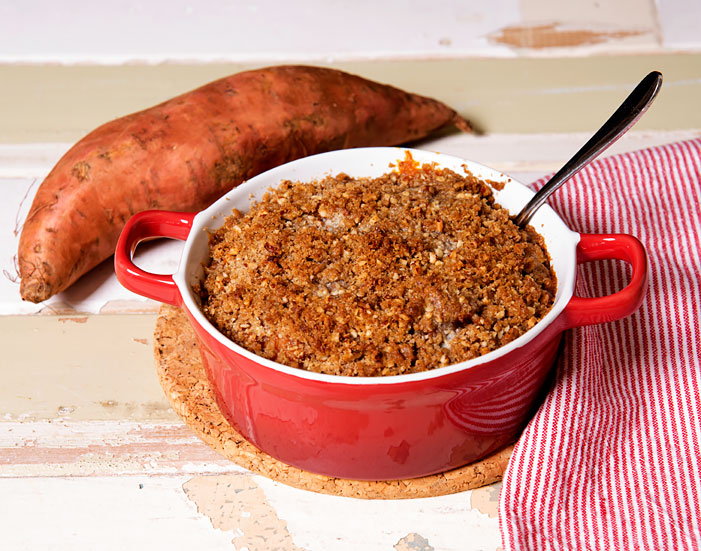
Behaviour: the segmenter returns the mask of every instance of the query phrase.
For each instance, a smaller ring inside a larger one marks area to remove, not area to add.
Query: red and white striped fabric
[[[650,291],[637,314],[617,322],[567,331],[553,389],[517,443],[503,481],[500,503],[500,522],[504,550],[682,550],[701,549],[701,449],[701,326],[701,139],[616,156],[593,162],[551,198],[550,203],[572,229],[582,232],[635,234],[646,245],[651,265]],[[616,290],[626,278],[625,267],[612,261],[584,265],[576,292],[584,296],[600,296]]]

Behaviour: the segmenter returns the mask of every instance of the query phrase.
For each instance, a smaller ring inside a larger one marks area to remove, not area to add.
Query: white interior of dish
[[[395,147],[377,147],[335,151],[303,158],[278,167],[257,176],[240,185],[195,217],[192,230],[184,247],[179,270],[172,276],[181,293],[185,305],[199,323],[219,341],[240,354],[271,368],[299,377],[337,383],[362,384],[385,384],[437,377],[500,357],[530,341],[560,314],[572,296],[576,269],[576,246],[579,240],[579,234],[572,232],[548,205],[541,206],[531,221],[532,226],[544,237],[558,281],[558,287],[554,307],[536,326],[514,341],[481,357],[457,364],[419,373],[382,377],[349,377],[319,374],[289,367],[260,357],[235,344],[216,329],[201,312],[198,298],[191,289],[203,277],[203,265],[208,261],[208,238],[210,232],[218,228],[235,207],[244,212],[250,209],[251,200],[259,198],[271,187],[276,187],[282,180],[308,181],[343,172],[353,177],[376,177],[392,170],[391,166],[404,159],[406,151],[410,151],[415,161],[434,164],[464,174],[466,170],[479,178],[504,183],[503,190],[494,190],[498,203],[515,215],[533,195],[533,191],[500,172],[471,161],[433,152]]]

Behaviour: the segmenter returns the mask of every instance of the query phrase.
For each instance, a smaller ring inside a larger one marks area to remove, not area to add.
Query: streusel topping
[[[249,351],[288,366],[343,376],[384,376],[423,371],[478,357],[521,336],[551,309],[557,284],[542,237],[529,226],[525,231],[514,224],[507,211],[496,204],[490,186],[478,178],[427,165],[419,166],[409,158],[380,178],[353,178],[343,174],[311,182],[284,181],[244,213],[235,210],[210,240],[211,258],[201,290],[204,313],[222,333]]]

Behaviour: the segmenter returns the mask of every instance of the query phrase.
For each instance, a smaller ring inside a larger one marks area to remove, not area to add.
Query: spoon
[[[654,70],[644,78],[605,123],[590,139],[532,198],[514,219],[515,224],[525,227],[537,210],[547,199],[556,190],[612,144],[635,124],[640,117],[645,113],[661,88],[662,80],[662,74]]]

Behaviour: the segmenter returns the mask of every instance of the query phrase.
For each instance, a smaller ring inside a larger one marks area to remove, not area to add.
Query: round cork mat
[[[513,444],[482,460],[448,472],[414,479],[386,481],[362,481],[343,479],[310,473],[280,462],[255,447],[230,426],[218,408],[199,353],[195,335],[185,315],[179,308],[162,305],[157,320],[154,335],[154,350],[159,380],[174,410],[205,443],[231,461],[252,472],[294,487],[326,494],[369,499],[399,499],[438,496],[473,489],[493,483],[501,479],[513,449]]]

